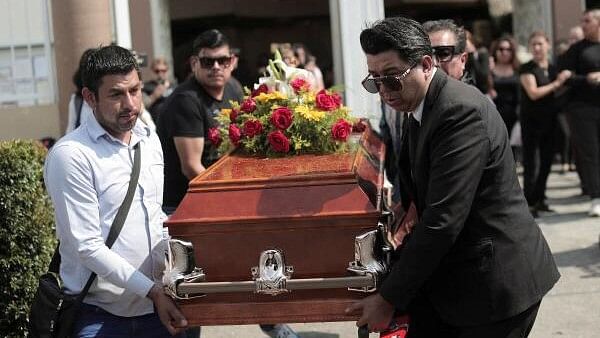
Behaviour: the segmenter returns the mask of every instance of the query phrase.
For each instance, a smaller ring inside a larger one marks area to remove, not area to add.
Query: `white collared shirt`
[[[98,276],[84,302],[98,306],[111,313],[121,316],[137,316],[153,312],[153,303],[146,296],[156,280],[160,282],[164,267],[165,248],[162,239],[162,226],[165,216],[161,209],[163,190],[163,155],[158,136],[139,120],[133,129],[130,144],[125,144],[107,133],[91,114],[82,126],[59,140],[49,153],[44,167],[44,180],[54,206],[57,236],[60,241],[61,266],[60,274],[69,293],[80,293],[93,270]],[[141,144],[141,168],[139,180],[132,204],[121,232],[111,249],[104,244],[115,216],[126,194],[133,166],[133,145]]]

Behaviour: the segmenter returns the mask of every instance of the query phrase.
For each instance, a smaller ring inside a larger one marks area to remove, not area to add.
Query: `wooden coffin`
[[[235,153],[225,156],[191,182],[185,198],[166,224],[172,237],[193,242],[196,264],[204,270],[207,282],[252,281],[251,268],[258,265],[259,255],[265,250],[275,248],[283,251],[286,265],[292,265],[294,270],[292,278],[326,278],[352,275],[347,270],[349,263],[354,260],[354,237],[376,228],[382,208],[383,166],[384,146],[372,132],[368,130],[362,134],[353,134],[349,153],[326,155],[307,155],[279,158],[255,158]],[[180,301],[180,306],[191,325],[216,325],[299,322],[348,321],[357,317],[344,315],[344,309],[355,300],[365,297],[365,293],[342,289],[297,290],[275,296],[250,292],[209,294],[204,297]]]

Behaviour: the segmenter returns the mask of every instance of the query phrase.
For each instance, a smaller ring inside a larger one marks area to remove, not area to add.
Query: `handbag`
[[[93,271],[80,294],[71,295],[64,292],[59,272],[60,260],[59,246],[57,246],[49,266],[48,272],[40,276],[37,290],[30,308],[28,329],[31,337],[48,338],[67,338],[71,336],[73,327],[83,300],[97,275]],[[115,217],[105,244],[109,249],[118,237],[130,208],[139,177],[141,157],[140,143],[134,146],[135,151],[133,168],[126,196]]]

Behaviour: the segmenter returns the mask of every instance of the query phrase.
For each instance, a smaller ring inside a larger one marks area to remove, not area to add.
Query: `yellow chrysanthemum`
[[[319,122],[325,115],[325,112],[316,110],[311,110],[308,106],[304,105],[300,105],[295,108],[295,112],[296,112],[302,117],[308,120]]]
[[[315,94],[314,92],[310,92],[302,95],[302,102],[304,102],[308,104],[314,104],[315,100]]]
[[[221,110],[221,114],[225,116],[229,117],[232,111],[232,109],[226,108],[222,108]]]
[[[271,101],[279,100],[283,100],[287,99],[287,96],[282,93],[278,91],[273,91],[275,92],[265,93],[261,93],[253,99],[256,101],[260,103],[265,103]]]

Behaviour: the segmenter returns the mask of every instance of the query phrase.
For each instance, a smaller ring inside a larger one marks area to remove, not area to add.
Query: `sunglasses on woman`
[[[393,91],[398,91],[403,89],[402,81],[410,72],[414,66],[410,66],[410,67],[400,74],[389,75],[374,77],[369,78],[370,73],[366,78],[362,80],[362,86],[370,93],[375,94],[379,92],[381,84],[385,85],[389,89]]]
[[[210,69],[214,66],[215,62],[217,63],[224,68],[226,68],[230,66],[232,60],[232,56],[221,56],[219,57],[214,58],[208,57],[198,57],[201,67],[205,69]]]

